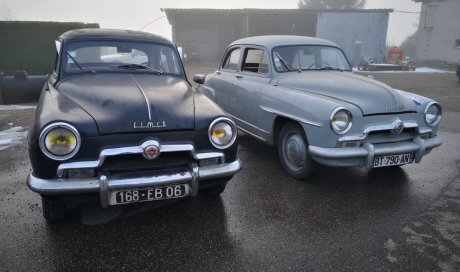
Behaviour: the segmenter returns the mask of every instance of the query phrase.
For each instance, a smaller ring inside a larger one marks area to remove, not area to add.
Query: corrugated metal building
[[[172,29],[173,41],[184,48],[188,55],[202,61],[218,61],[223,54],[226,48],[232,41],[249,36],[266,35],[292,35],[315,36],[325,38],[335,42],[343,48],[352,62],[356,65],[362,60],[381,59],[385,53],[386,39],[389,14],[392,10],[386,9],[364,10],[321,10],[299,9],[164,9]]]

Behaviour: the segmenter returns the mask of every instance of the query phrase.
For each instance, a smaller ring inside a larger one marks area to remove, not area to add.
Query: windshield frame
[[[281,71],[277,69],[275,65],[274,54],[278,52],[274,51],[279,48],[290,47],[312,46],[319,47],[324,47],[333,48],[339,50],[342,54],[349,68],[350,69],[342,69],[338,68],[337,71],[347,71],[352,72],[353,68],[347,56],[341,47],[328,45],[318,44],[287,44],[285,45],[278,45],[272,48],[271,51],[271,56],[270,58],[272,63],[273,71],[280,74],[287,73],[295,72],[297,73],[307,71],[331,71],[331,70],[319,69],[294,69],[285,71]]]
[[[186,80],[185,70],[183,66],[182,60],[179,55],[176,46],[172,44],[142,40],[124,39],[109,39],[99,38],[83,39],[79,38],[77,39],[67,39],[62,41],[62,49],[58,56],[60,64],[58,68],[59,72],[58,79],[59,80],[72,76],[91,73],[91,71],[86,69],[81,70],[77,70],[70,72],[66,71],[67,67],[66,63],[68,57],[66,53],[70,50],[75,43],[95,43],[99,42],[104,43],[124,43],[122,42],[130,43],[147,44],[145,45],[162,46],[167,47],[172,50],[177,65],[178,73],[172,73],[164,72],[160,74],[150,69],[124,69],[120,68],[108,69],[96,69],[96,74],[131,74],[136,73],[156,75],[165,75],[179,77]],[[117,63],[120,65],[128,63]]]

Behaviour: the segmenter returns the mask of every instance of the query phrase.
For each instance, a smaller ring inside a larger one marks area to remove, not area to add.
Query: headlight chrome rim
[[[69,124],[62,122],[57,122],[49,125],[44,128],[40,134],[39,139],[39,146],[41,150],[48,158],[59,161],[63,161],[67,160],[71,158],[79,151],[81,143],[81,138],[79,133],[76,128]],[[62,156],[56,155],[52,153],[47,149],[45,141],[46,141],[46,136],[53,130],[58,128],[62,128],[66,129],[72,133],[74,134],[76,141],[76,145],[74,149],[68,154]]]
[[[218,149],[225,149],[231,146],[235,143],[237,136],[237,128],[235,124],[230,118],[224,117],[220,117],[216,119],[210,124],[208,131],[208,136],[209,140],[214,147]],[[231,127],[232,131],[232,135],[231,139],[228,143],[224,145],[220,145],[214,142],[212,138],[212,131],[215,125],[216,125],[221,122],[225,122]]]
[[[428,103],[425,109],[424,114],[424,119],[426,124],[430,126],[434,126],[438,125],[441,119],[442,115],[442,109],[440,105],[436,102],[432,102]],[[438,110],[438,113],[436,118],[434,122],[430,123],[427,119],[427,114],[431,106],[436,106]]]
[[[352,120],[352,115],[350,111],[347,108],[343,107],[338,107],[331,113],[330,120],[330,127],[333,132],[339,135],[342,135],[348,132],[351,128],[353,123]],[[334,116],[340,111],[344,111],[347,114],[349,119],[347,127],[344,130],[340,131],[335,130],[333,124],[333,120]]]

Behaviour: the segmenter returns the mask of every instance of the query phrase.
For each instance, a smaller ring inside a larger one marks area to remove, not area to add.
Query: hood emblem
[[[404,109],[404,105],[400,105],[396,104],[394,105],[389,105],[385,107],[385,110],[388,111],[402,110]]]
[[[150,146],[146,146],[143,151],[143,157],[148,160],[152,160],[157,158],[160,154],[160,151],[158,146],[154,145],[148,145]]]
[[[395,126],[393,131],[395,132],[393,133],[400,134],[402,131],[403,133],[404,127],[404,123],[400,122],[398,122]]]
[[[145,123],[141,122],[140,123],[139,125],[138,122],[134,122],[133,127],[135,129],[141,129],[158,128],[162,128],[166,127],[166,122],[164,121],[161,122],[159,121],[155,123],[155,122],[150,121]]]

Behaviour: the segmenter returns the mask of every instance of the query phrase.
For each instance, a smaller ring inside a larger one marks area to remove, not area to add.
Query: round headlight
[[[346,109],[341,107],[334,110],[330,118],[330,125],[333,131],[338,134],[343,134],[349,131],[352,125],[352,116],[350,111]]]
[[[425,121],[428,125],[433,126],[437,125],[439,122],[441,118],[442,114],[442,110],[439,104],[435,103],[436,102],[432,102],[428,104],[425,110]]]
[[[230,146],[234,143],[236,139],[237,133],[236,125],[229,118],[221,117],[213,121],[210,126],[208,132],[210,141],[214,147],[220,149],[224,149]]]
[[[69,159],[75,155],[78,151],[80,146],[80,137],[78,131],[72,126],[68,124],[64,123],[54,123],[44,128],[40,135],[39,144],[41,149],[44,154],[51,159],[60,161]]]

